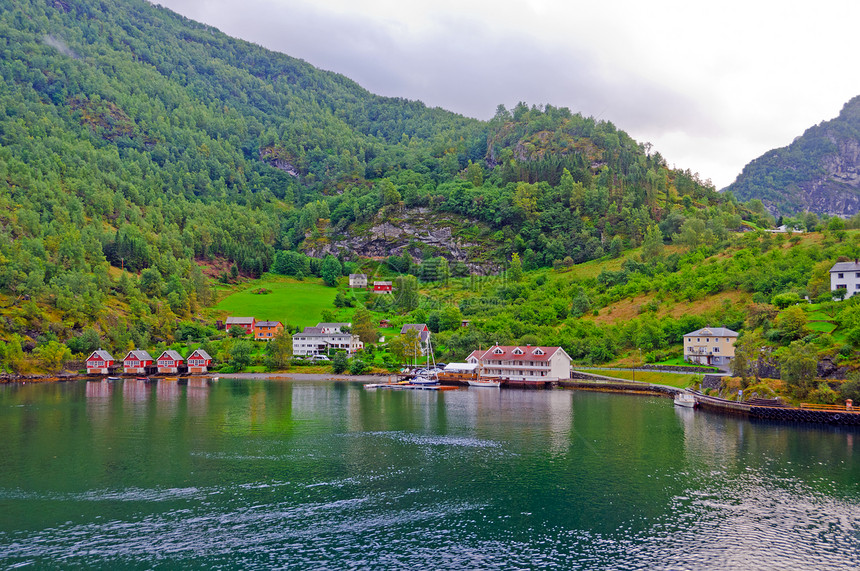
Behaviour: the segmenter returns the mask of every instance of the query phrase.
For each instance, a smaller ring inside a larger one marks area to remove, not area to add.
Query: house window
[[[719,347],[714,347],[713,351],[714,353],[718,353],[720,352]]]
[[[847,289],[847,288],[846,284],[837,284],[836,288],[839,289]]]
[[[841,279],[844,277],[843,273],[838,273],[837,276],[840,280]]]
[[[522,355],[523,353],[524,352],[520,349],[518,348],[513,351],[513,354],[518,355]]]
[[[540,348],[536,348],[533,353],[533,354],[538,355],[543,355],[544,353]]]

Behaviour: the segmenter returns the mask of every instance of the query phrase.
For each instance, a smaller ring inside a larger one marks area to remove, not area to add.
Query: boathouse
[[[175,350],[166,350],[158,357],[157,364],[157,369],[158,373],[176,374],[181,372],[185,372],[186,367],[184,358]]]
[[[119,367],[119,365],[107,351],[100,349],[94,351],[86,360],[86,366],[87,374],[111,374],[116,372]]]
[[[123,371],[127,374],[142,374],[144,375],[156,372],[156,366],[154,360],[147,351],[135,349],[129,352],[123,359]]]
[[[206,351],[201,348],[197,348],[188,358],[188,369],[189,373],[206,373],[212,362],[212,358]]]

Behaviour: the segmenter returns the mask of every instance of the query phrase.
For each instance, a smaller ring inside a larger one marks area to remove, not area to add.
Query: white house
[[[504,380],[517,381],[554,381],[570,378],[571,358],[561,347],[525,346],[502,346],[496,345],[484,350],[473,351],[465,361],[479,365],[481,377],[497,377]]]
[[[738,333],[729,329],[721,327],[706,328],[706,327],[684,335],[684,361],[708,365],[727,366],[736,354],[734,345],[738,337]]]
[[[838,262],[830,269],[831,291],[836,291],[840,289],[845,289],[845,299],[851,297],[860,291],[860,262],[855,260],[851,262]]]
[[[363,343],[357,335],[340,331],[342,326],[349,326],[349,323],[321,323],[314,327],[305,327],[303,331],[293,334],[293,355],[298,356],[325,355],[329,349],[345,350],[349,355],[363,349]]]
[[[349,274],[349,288],[366,288],[368,283],[367,276],[366,274]]]

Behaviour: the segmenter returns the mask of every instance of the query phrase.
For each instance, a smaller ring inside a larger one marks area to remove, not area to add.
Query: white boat
[[[674,405],[691,408],[696,408],[697,402],[694,395],[690,393],[686,392],[680,392],[675,395],[674,401]]]
[[[500,387],[500,381],[496,381],[479,379],[477,380],[467,380],[469,386],[482,387],[496,387],[496,388]]]

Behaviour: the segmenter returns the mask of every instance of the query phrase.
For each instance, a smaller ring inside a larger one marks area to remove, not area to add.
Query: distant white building
[[[350,323],[320,323],[314,327],[305,327],[303,331],[293,334],[293,355],[298,356],[325,355],[330,349],[346,351],[349,355],[363,349],[363,343],[357,335],[341,331],[341,327],[348,327]]]
[[[366,274],[349,274],[349,288],[366,288],[368,283]]]
[[[846,299],[851,297],[860,291],[860,262],[857,260],[850,262],[838,262],[830,269],[831,291],[836,291],[840,289],[846,289],[844,298]]]

